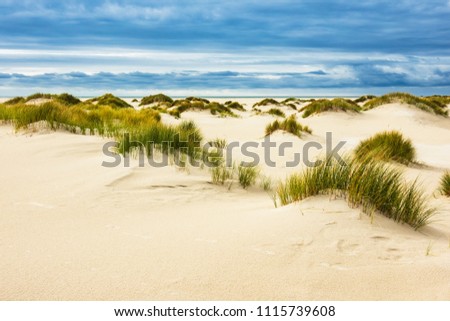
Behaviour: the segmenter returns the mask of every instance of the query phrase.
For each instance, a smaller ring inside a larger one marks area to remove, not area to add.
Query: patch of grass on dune
[[[448,116],[448,110],[443,107],[441,103],[435,101],[431,98],[423,98],[412,95],[408,93],[394,92],[370,100],[365,103],[363,107],[365,111],[366,110],[372,109],[377,107],[381,105],[392,103],[402,103],[414,106],[418,108],[427,112],[433,113],[437,115]]]
[[[366,100],[370,100],[376,98],[376,96],[372,95],[364,95],[354,100],[352,100],[356,103],[362,103],[368,101]]]
[[[168,154],[178,151],[189,156],[198,159],[201,157],[199,147],[195,144],[202,141],[203,137],[200,131],[193,121],[184,121],[177,125],[167,125],[160,122],[155,122],[150,125],[140,126],[128,127],[126,131],[129,135],[129,142],[140,142],[139,146],[128,146],[128,140],[122,135],[117,135],[116,138],[119,144],[118,148],[121,153],[127,154],[135,150],[140,150],[141,152],[143,148],[149,157],[155,149]]]
[[[58,94],[60,95],[54,94],[36,93],[34,94],[29,96],[25,98],[21,97],[15,97],[5,102],[4,104],[9,105],[14,105],[29,102],[38,99],[49,99],[53,101],[56,101],[62,104],[70,106],[76,105],[82,102],[76,97],[70,94],[66,93]]]
[[[280,101],[279,103],[277,100],[270,98],[266,98],[258,102],[253,105],[253,109],[255,107],[261,106],[274,105],[280,105]]]
[[[132,106],[120,98],[113,95],[109,93],[106,94],[95,98],[90,99],[85,102],[87,104],[93,104],[96,106],[108,106],[114,108],[133,108]]]
[[[406,165],[415,161],[416,151],[410,139],[405,139],[399,131],[385,131],[377,134],[365,140],[361,141],[355,150],[355,156],[357,160],[363,161],[367,159],[372,159],[386,161],[394,161]]]
[[[30,95],[25,98],[25,101],[28,102],[32,100],[39,99],[53,99],[56,95],[51,94],[47,93],[36,93],[31,95]]]
[[[307,133],[311,134],[313,132],[312,131],[308,126],[304,126],[297,122],[295,115],[291,115],[291,116],[280,122],[280,121],[276,120],[268,125],[266,126],[265,133],[266,136],[270,135],[276,131],[281,130],[292,134],[298,137],[302,137],[302,133]]]
[[[190,97],[186,97],[185,100],[193,102],[197,101],[199,102],[203,102],[205,104],[209,104],[210,102],[209,100],[204,98],[191,96]]]
[[[163,103],[170,105],[173,103],[173,99],[170,97],[161,93],[153,95],[147,96],[146,96],[141,99],[140,106],[153,104],[156,103],[160,104]]]
[[[443,175],[440,182],[440,192],[444,195],[450,197],[450,171],[448,171],[443,174]]]
[[[251,186],[255,184],[259,174],[259,169],[255,166],[246,166],[241,164],[238,168],[238,177],[239,183],[243,189],[246,189]]]
[[[270,109],[266,112],[265,113],[270,115],[280,117],[284,117],[282,118],[286,117],[285,113],[281,110],[277,108],[272,108]]]
[[[405,223],[416,229],[426,225],[435,210],[428,206],[424,193],[418,188],[416,183],[409,184],[404,181],[399,170],[382,163],[372,161],[358,162],[347,158],[345,166],[334,160],[323,160],[321,164],[315,167],[308,168],[301,173],[291,175],[285,182],[280,184],[277,189],[277,197],[283,206],[315,195],[332,195],[344,197],[351,207],[361,207],[363,212],[372,216],[377,212],[395,221]]]
[[[241,111],[245,111],[245,109],[239,102],[233,101],[227,101],[223,104],[227,107],[231,109],[239,110]]]
[[[13,98],[12,98],[4,102],[3,104],[8,105],[13,105],[21,103],[25,103],[26,101],[27,100],[23,97],[15,97]]]
[[[183,112],[188,111],[209,111],[212,115],[216,115],[222,117],[237,117],[237,115],[233,112],[231,108],[223,104],[216,102],[210,102],[206,103],[207,100],[201,100],[193,99],[189,100],[183,99],[185,100],[178,100],[173,103],[171,109],[168,109],[168,113],[178,118]]]
[[[310,115],[317,114],[329,111],[357,112],[361,112],[361,108],[355,103],[353,101],[341,98],[337,98],[330,100],[326,99],[322,99],[316,100],[305,106],[299,111],[303,113],[303,118],[309,117]]]
[[[125,108],[119,109],[108,106],[95,106],[95,108],[88,104],[81,104],[74,106],[70,106],[62,104],[56,101],[52,101],[37,105],[18,104],[14,105],[0,105],[0,115],[1,119],[11,122],[17,129],[28,127],[30,125],[41,122],[52,129],[64,129],[73,132],[79,132],[83,134],[89,130],[91,134],[97,133],[101,135],[114,135],[119,132],[131,127],[151,125],[155,122],[159,122],[161,116],[157,112],[150,110],[144,110],[138,111],[131,108]]]
[[[55,99],[60,103],[69,106],[73,106],[81,103],[81,100],[78,98],[70,94],[66,93],[62,93],[62,94],[56,96]]]
[[[432,96],[428,96],[423,98],[439,106],[445,110],[448,106],[450,103],[450,96],[434,95]]]

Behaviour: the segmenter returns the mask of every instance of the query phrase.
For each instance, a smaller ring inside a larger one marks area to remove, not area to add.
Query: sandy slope
[[[104,168],[102,150],[105,139],[61,133],[15,134],[10,126],[0,126],[1,165],[0,178],[0,256],[0,300],[102,299],[106,300],[213,299],[293,299],[376,299],[450,299],[450,200],[437,195],[429,199],[439,209],[435,222],[418,232],[377,215],[373,222],[357,209],[350,209],[343,200],[331,200],[327,197],[311,198],[299,204],[276,208],[268,194],[256,188],[245,191],[234,185],[230,191],[210,184],[207,170],[190,169],[189,173],[173,167],[157,168]],[[325,133],[330,130],[337,140],[348,140],[348,150],[362,139],[384,129],[398,129],[412,139],[418,150],[419,160],[428,166],[405,169],[408,179],[418,178],[429,193],[433,193],[445,168],[450,169],[450,121],[405,106],[387,105],[360,115],[330,113],[301,120],[314,130],[302,140],[285,134],[274,134],[275,141],[291,141],[300,148],[306,141],[324,141]],[[252,116],[249,112],[237,119],[214,118],[208,114],[189,112],[182,117],[195,119],[207,138],[224,137],[229,141],[262,141],[265,125],[274,119],[269,116]],[[297,169],[262,166],[264,173],[281,178]],[[252,100],[243,100],[250,108]]]

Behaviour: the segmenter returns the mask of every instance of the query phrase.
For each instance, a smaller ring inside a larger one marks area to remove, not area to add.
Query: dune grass
[[[266,126],[265,132],[265,136],[269,136],[276,131],[281,130],[292,134],[300,138],[302,137],[303,133],[307,133],[312,134],[312,130],[308,126],[304,126],[297,122],[295,115],[291,115],[291,116],[280,122],[280,121],[276,120]]]
[[[427,112],[442,116],[448,116],[448,109],[444,108],[441,102],[437,102],[438,98],[424,98],[415,96],[408,93],[395,92],[371,99],[364,104],[363,109],[366,110],[372,109],[384,104],[395,103],[402,103],[414,106],[418,108]]]
[[[368,159],[372,159],[386,161],[392,161],[407,165],[415,161],[416,151],[410,139],[406,139],[399,131],[385,131],[377,134],[365,140],[361,141],[355,150],[355,156],[357,160],[362,161]]]
[[[12,98],[4,102],[3,104],[8,105],[13,105],[21,103],[25,103],[26,101],[27,100],[23,97],[15,97],[13,98]]]
[[[266,112],[264,113],[274,116],[281,117],[285,118],[286,117],[285,113],[281,110],[277,108],[272,108],[270,109]]]
[[[259,169],[255,166],[246,166],[242,164],[238,166],[238,177],[239,183],[243,189],[246,189],[251,186],[255,184],[259,174]]]
[[[47,93],[36,93],[31,95],[30,95],[25,98],[26,103],[27,102],[37,99],[51,99],[55,97],[56,95],[51,94]]]
[[[258,102],[253,105],[253,108],[261,106],[274,105],[280,105],[280,102],[274,99],[270,98],[266,98]]]
[[[450,171],[448,171],[443,174],[443,175],[440,182],[440,192],[444,195],[450,197]]]
[[[73,106],[81,103],[81,100],[78,98],[70,94],[66,93],[62,93],[62,94],[56,96],[55,99],[58,102],[65,105],[69,106]]]
[[[439,106],[445,110],[450,103],[450,96],[434,95],[433,96],[429,96],[423,98]]]
[[[85,103],[90,104],[92,104],[96,106],[108,106],[114,108],[133,108],[132,106],[120,98],[113,95],[109,93],[107,93],[107,94],[87,100]]]
[[[146,96],[141,99],[140,106],[153,104],[156,103],[166,103],[170,105],[173,103],[173,99],[170,97],[161,93],[158,94]]]
[[[139,126],[150,126],[160,121],[160,114],[151,110],[144,110],[138,111],[131,108],[119,109],[108,106],[93,106],[89,104],[80,104],[73,106],[69,106],[55,101],[51,101],[37,105],[28,105],[23,103],[14,105],[0,105],[0,119],[10,122],[18,129],[25,128],[31,125],[41,123],[41,125],[54,129],[63,129],[74,133],[78,132],[82,134],[86,133],[113,136],[123,131],[132,129]]]
[[[186,111],[209,111],[212,115],[216,115],[222,117],[237,117],[237,115],[233,112],[231,108],[226,105],[215,102],[210,102],[204,99],[197,99],[194,97],[190,97],[191,101],[187,99],[174,101],[171,108],[166,111],[175,117],[179,118],[182,113]]]
[[[145,126],[139,125],[125,128],[129,135],[127,140],[124,135],[116,135],[116,140],[118,143],[118,148],[119,152],[125,155],[134,151],[145,151],[147,156],[151,156],[154,151],[156,150],[169,155],[176,151],[180,151],[184,154],[196,159],[201,159],[199,144],[203,138],[202,134],[193,121],[184,121],[177,125],[167,125],[160,122],[154,122]],[[138,142],[138,144],[129,145],[128,142]]]
[[[362,103],[375,98],[377,97],[374,95],[364,95],[354,100],[352,100],[356,103]]]
[[[218,165],[213,167],[210,169],[211,173],[211,179],[213,184],[218,185],[225,185],[225,183],[229,183],[230,187],[233,179],[235,168],[233,167],[228,167],[225,165],[223,160],[219,162],[218,161]]]
[[[377,212],[397,222],[405,223],[416,229],[426,225],[435,210],[429,207],[424,195],[415,182],[411,184],[405,183],[399,170],[382,163],[371,161],[359,162],[346,158],[346,165],[342,165],[338,162],[333,160],[325,160],[318,166],[308,168],[301,173],[290,176],[285,182],[280,184],[277,189],[277,197],[283,206],[316,195],[332,195],[345,197],[349,205],[353,207],[361,207],[363,212],[372,216]]]
[[[47,99],[69,106],[73,106],[81,103],[81,100],[74,96],[70,94],[66,93],[59,94],[59,95],[55,94],[35,93],[25,98],[23,97],[15,97],[3,103],[6,105],[14,105],[28,102],[39,99]]]
[[[330,100],[326,99],[322,99],[316,100],[305,106],[299,111],[303,113],[302,117],[305,118],[309,117],[310,115],[317,114],[329,111],[333,111],[356,112],[360,112],[361,108],[355,103],[353,101],[341,98],[337,98]]]
[[[227,101],[223,104],[227,107],[231,109],[239,110],[241,111],[245,111],[245,108],[239,102],[233,101]]]

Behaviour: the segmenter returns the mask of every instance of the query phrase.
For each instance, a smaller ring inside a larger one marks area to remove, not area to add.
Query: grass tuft
[[[416,183],[410,184],[403,183],[402,174],[398,169],[390,167],[386,164],[372,161],[358,162],[347,158],[344,166],[333,160],[324,160],[318,166],[309,168],[299,174],[294,174],[278,186],[277,195],[282,205],[302,200],[308,197],[322,194],[331,195],[341,195],[346,198],[350,206],[361,207],[363,212],[372,215],[377,212],[395,221],[405,223],[416,229],[426,225],[435,210],[428,206],[423,192],[419,190]]]
[[[165,103],[169,104],[169,105],[173,103],[173,99],[172,98],[161,93],[159,93],[159,94],[147,96],[142,98],[140,104],[139,103],[140,106],[153,104],[154,103]]]
[[[364,110],[367,110],[375,108],[381,105],[392,103],[402,103],[414,106],[418,108],[427,112],[433,113],[437,115],[448,116],[448,110],[444,107],[442,102],[438,102],[439,98],[436,96],[432,96],[428,98],[423,98],[412,95],[408,93],[394,92],[370,100],[364,104]]]
[[[132,106],[120,98],[113,95],[109,93],[105,94],[105,95],[87,100],[85,103],[88,104],[95,104],[95,106],[108,106],[114,108],[133,108]]]
[[[387,161],[394,161],[406,165],[415,161],[416,151],[410,140],[403,137],[402,133],[395,131],[385,131],[377,134],[365,140],[361,141],[355,150],[355,156],[357,160],[362,161],[368,159]]]
[[[450,171],[448,171],[443,174],[443,175],[440,182],[440,192],[444,195],[450,197]]]
[[[258,102],[253,105],[253,108],[260,106],[275,105],[277,106],[281,104],[277,100],[270,98],[266,98]]]
[[[301,138],[302,137],[302,133],[306,132],[307,133],[312,134],[312,130],[307,126],[303,126],[298,121],[297,123],[295,115],[291,115],[291,116],[287,118],[281,122],[277,120],[267,125],[265,131],[265,136],[266,136],[270,135],[276,131],[281,130],[292,134]]]
[[[265,113],[273,116],[281,117],[285,118],[286,117],[285,113],[281,110],[277,108],[272,108],[270,109]]]
[[[251,186],[255,184],[259,174],[259,170],[257,167],[253,166],[247,166],[242,165],[238,166],[238,177],[239,183],[242,187],[242,188],[246,189]]]
[[[362,103],[375,98],[377,97],[373,95],[364,95],[360,97],[354,100],[352,100],[356,103]]]
[[[13,105],[21,103],[25,103],[26,101],[26,99],[22,97],[15,97],[13,98],[12,98],[3,103],[3,104],[8,105]]]
[[[328,111],[360,112],[361,108],[353,101],[341,98],[336,98],[331,100],[325,99],[321,99],[313,101],[301,109],[300,108],[300,112],[303,112],[303,118],[309,117],[310,115],[322,113]]]

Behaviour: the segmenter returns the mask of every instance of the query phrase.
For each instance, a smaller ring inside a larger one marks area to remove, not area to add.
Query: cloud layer
[[[334,89],[357,88],[359,92],[366,90],[406,88],[417,92],[448,93],[450,86],[450,29],[448,23],[450,8],[448,0],[432,0],[425,2],[415,0],[384,1],[327,1],[323,0],[239,1],[174,0],[162,1],[63,1],[40,0],[16,2],[0,0],[1,17],[0,22],[0,94],[8,96],[41,88],[60,90],[76,88],[79,92],[110,90],[140,92],[155,90],[226,92],[242,94],[249,91],[270,89],[281,95],[299,89]]]

